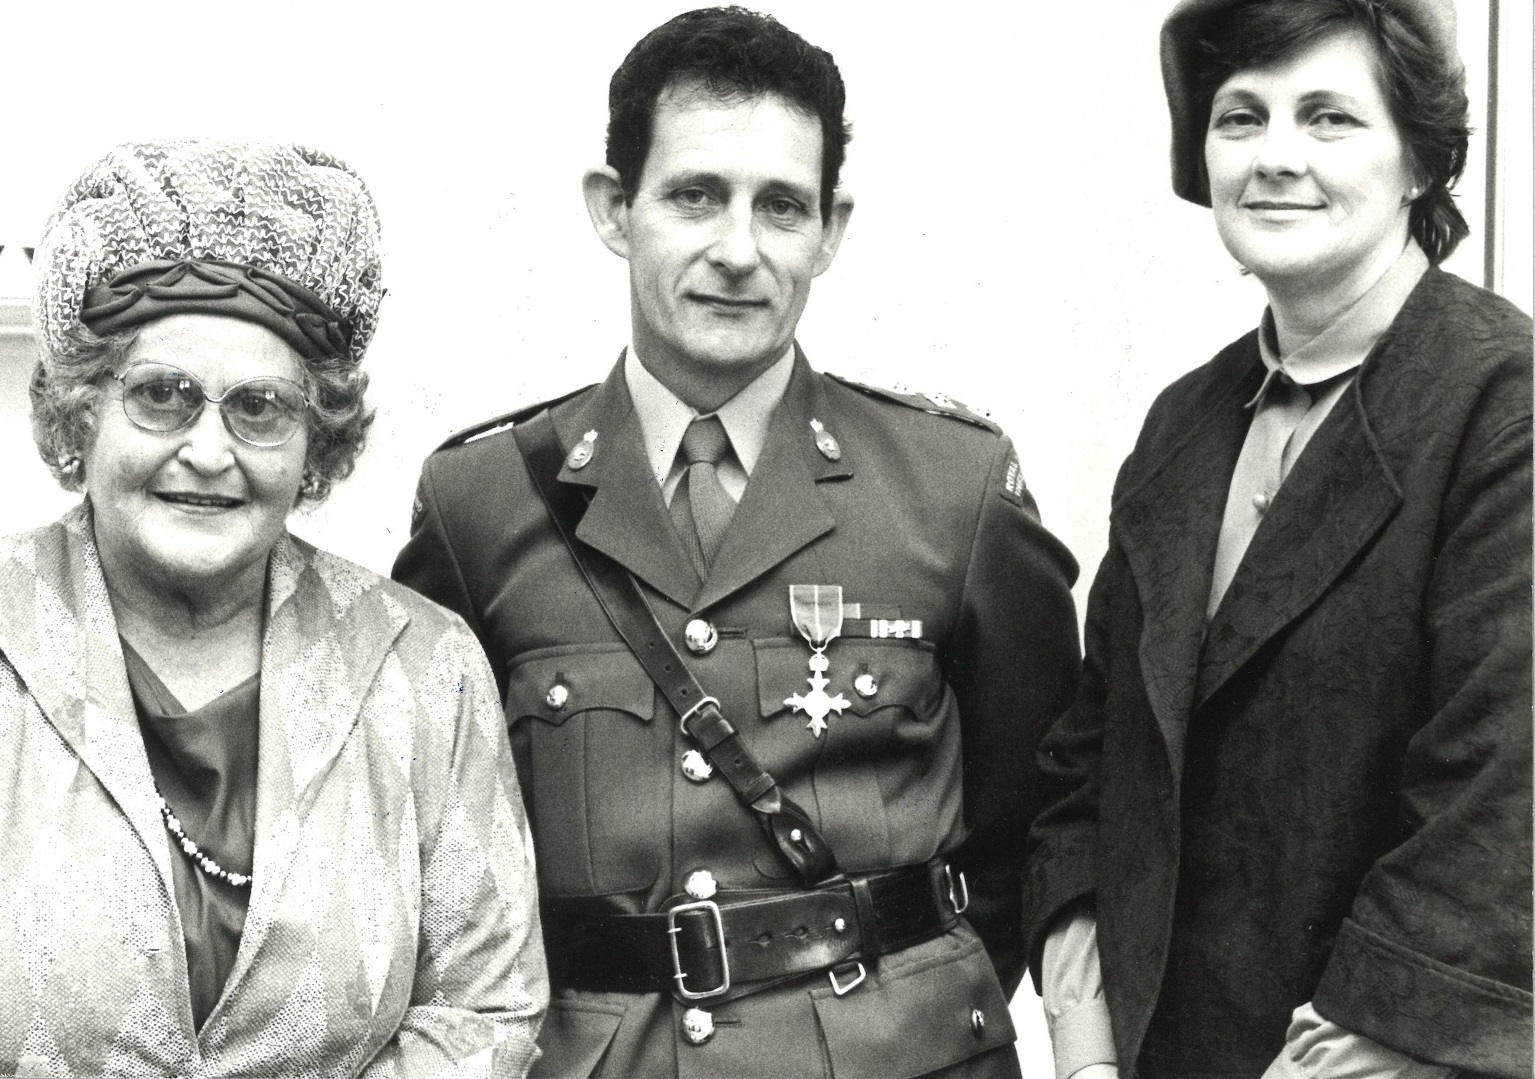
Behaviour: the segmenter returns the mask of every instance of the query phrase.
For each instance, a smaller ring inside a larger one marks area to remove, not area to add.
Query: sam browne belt
[[[953,928],[968,902],[963,876],[941,861],[837,879],[810,890],[719,893],[714,899],[697,901],[681,897],[660,914],[620,915],[596,911],[600,899],[550,898],[542,906],[550,972],[556,987],[605,992],[672,992],[684,1002],[734,996],[747,984],[825,971],[839,996],[862,981],[866,971],[862,963],[934,938]]]
[[[614,915],[601,898],[557,898],[544,901],[544,930],[552,981],[561,988],[625,992],[672,992],[683,1001],[716,1000],[800,974],[825,971],[839,996],[864,981],[864,962],[941,935],[954,926],[969,900],[963,877],[941,861],[863,875],[843,876],[833,853],[807,813],[784,792],[702,686],[658,622],[637,581],[618,564],[580,542],[575,535],[586,506],[581,493],[556,481],[564,457],[547,411],[515,425],[512,432],[532,480],[574,562],[613,627],[678,716],[681,732],[692,740],[757,819],[769,844],[806,888],[798,891],[742,892],[696,900],[681,897],[657,914]]]

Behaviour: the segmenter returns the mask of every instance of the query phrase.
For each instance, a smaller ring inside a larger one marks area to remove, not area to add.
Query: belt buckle
[[[702,709],[711,704],[718,708],[720,707],[720,702],[712,696],[705,696],[685,712],[679,716],[679,729],[684,736],[691,738],[693,737],[687,726],[688,721]]]
[[[956,915],[962,914],[969,906],[970,898],[966,878],[962,870],[957,873],[958,887],[961,898],[956,899],[956,874],[951,865],[946,862],[943,867],[943,874],[947,889],[947,899],[951,908]]]
[[[732,987],[721,912],[717,903],[712,900],[702,900],[678,905],[667,911],[667,931],[677,995],[685,1001],[698,1001],[723,995]],[[685,986],[686,973],[682,971],[677,935],[681,930],[677,923],[677,918],[680,914],[693,911],[707,911],[712,914],[720,946],[722,973],[722,983],[717,987],[699,992],[690,991]]]

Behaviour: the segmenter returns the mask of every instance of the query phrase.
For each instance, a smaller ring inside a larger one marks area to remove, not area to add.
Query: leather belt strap
[[[630,993],[684,991],[700,998],[722,996],[728,970],[730,986],[822,971],[857,960],[871,960],[944,934],[960,920],[949,898],[947,867],[939,861],[843,879],[807,891],[719,893],[712,902],[695,902],[680,896],[668,905],[675,913],[619,915],[597,911],[598,898],[546,899],[543,905],[543,925],[551,975],[558,988]]]
[[[587,506],[579,489],[556,482],[564,457],[547,410],[513,427],[513,434],[535,486],[579,570],[620,637],[679,716],[683,732],[692,738],[741,799],[754,813],[774,847],[803,883],[811,886],[834,877],[839,871],[833,854],[806,812],[784,793],[721,712],[717,701],[705,692],[656,619],[637,581],[620,565],[577,539],[575,533]]]

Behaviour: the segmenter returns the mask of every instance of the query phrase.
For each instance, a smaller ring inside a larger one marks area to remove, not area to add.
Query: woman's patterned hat
[[[48,350],[61,349],[70,331],[82,324],[100,334],[124,330],[168,314],[192,312],[232,315],[268,327],[306,357],[335,356],[359,362],[375,329],[382,295],[378,215],[362,180],[338,158],[302,146],[213,140],[166,140],[122,145],[94,164],[73,184],[50,219],[36,255],[38,321]]]

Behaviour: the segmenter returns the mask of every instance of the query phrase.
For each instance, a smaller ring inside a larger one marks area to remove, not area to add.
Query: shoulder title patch
[[[1004,474],[1002,487],[1000,493],[1004,499],[1017,505],[1021,505],[1023,495],[1026,489],[1019,460],[1016,452],[1012,452],[1009,458],[1008,464]]]

